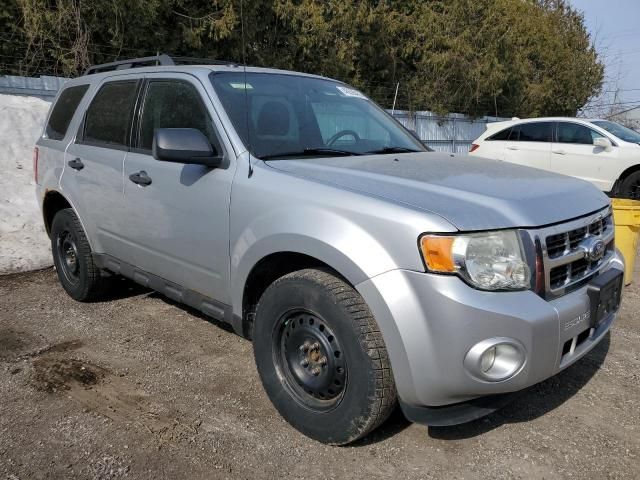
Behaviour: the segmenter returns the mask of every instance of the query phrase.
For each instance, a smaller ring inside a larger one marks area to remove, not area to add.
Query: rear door
[[[92,238],[94,251],[108,253],[118,257],[127,249],[120,234],[124,213],[123,182],[122,176],[124,158],[130,143],[131,124],[138,91],[142,80],[131,76],[120,76],[115,79],[107,78],[98,86],[81,122],[75,142],[71,143],[67,149],[63,176],[65,183],[76,190],[74,197],[80,202],[79,210]]]
[[[121,233],[129,247],[121,259],[145,271],[174,282],[216,300],[229,303],[229,207],[231,187],[235,164],[229,158],[230,145],[223,146],[222,127],[205,90],[199,80],[187,74],[170,73],[146,75],[143,99],[138,116],[139,120],[134,148],[127,154],[124,170],[126,221]],[[195,128],[203,132],[216,150],[224,155],[222,167],[212,168],[200,165],[172,163],[155,160],[151,154],[154,130],[158,128]],[[143,172],[152,182],[145,186],[133,182],[129,177]]]
[[[504,156],[504,160],[509,162],[540,169],[548,170],[550,167],[550,160],[552,140],[553,122],[528,122],[518,124],[513,126],[508,140],[504,142],[505,146]]]
[[[580,123],[568,122],[557,122],[556,140],[552,146],[552,171],[576,177],[591,182],[604,191],[609,191],[612,186],[611,176],[606,174],[610,171],[611,162],[619,157],[619,149],[616,145],[610,151],[594,146],[593,141],[597,138],[605,137],[601,133]]]

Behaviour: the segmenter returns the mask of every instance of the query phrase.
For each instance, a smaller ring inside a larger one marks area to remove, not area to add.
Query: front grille
[[[577,248],[582,240],[589,236],[601,236],[609,227],[611,219],[610,213],[606,218],[597,219],[588,225],[560,233],[547,236],[546,239],[547,253],[549,258],[556,258],[566,254],[570,251]]]
[[[611,210],[607,209],[602,213],[536,231],[537,235],[543,242],[543,261],[545,273],[545,297],[557,297],[579,287],[590,280],[610,258],[614,251],[613,221]],[[582,242],[588,243],[591,236],[601,239],[606,245],[605,255],[600,260],[590,261],[585,254],[585,248],[581,247]]]
[[[560,288],[569,282],[574,281],[580,281],[586,276],[587,272],[592,272],[598,268],[602,262],[602,260],[595,262],[590,262],[584,259],[580,259],[573,262],[555,267],[552,268],[550,272],[550,285],[552,289]]]

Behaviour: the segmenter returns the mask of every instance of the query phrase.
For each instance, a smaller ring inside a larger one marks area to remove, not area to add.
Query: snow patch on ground
[[[35,97],[0,95],[0,274],[43,268],[52,265],[49,240],[45,232],[40,211],[37,204],[33,174],[32,157],[34,144],[41,133],[50,103]]]

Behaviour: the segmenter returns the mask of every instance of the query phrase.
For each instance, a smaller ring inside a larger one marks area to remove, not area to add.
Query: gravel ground
[[[638,341],[640,337],[640,287],[627,287],[621,315],[609,336],[588,356],[559,375],[538,385],[501,411],[470,424],[446,428],[429,428],[407,423],[397,411],[386,424],[364,440],[350,447],[328,447],[303,437],[280,418],[262,391],[253,361],[251,344],[202,316],[125,282],[110,301],[90,304],[76,303],[64,294],[52,269],[32,273],[0,277],[0,478],[100,478],[234,478],[397,478],[637,478],[640,471],[640,385]]]

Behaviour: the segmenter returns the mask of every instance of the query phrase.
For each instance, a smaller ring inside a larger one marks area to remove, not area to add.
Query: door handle
[[[84,165],[80,158],[76,158],[69,161],[68,162],[69,167],[75,170],[79,171],[83,169]]]
[[[510,150],[516,151],[520,149],[519,148],[515,146],[507,146],[507,149]]]
[[[560,155],[564,155],[567,153],[563,150],[552,150],[552,153]]]
[[[145,171],[139,171],[141,172],[134,173],[129,176],[129,178],[132,182],[142,186],[147,186],[151,184],[153,180],[149,177]]]

